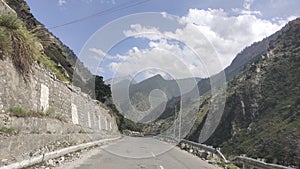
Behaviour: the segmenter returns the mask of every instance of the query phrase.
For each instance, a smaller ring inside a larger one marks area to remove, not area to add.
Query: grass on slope
[[[38,39],[25,28],[22,22],[16,16],[12,15],[0,15],[0,59],[4,59],[7,56],[11,56],[14,65],[21,75],[26,76],[30,70],[31,65],[34,61],[38,61],[39,63],[43,65],[50,71],[54,73],[59,80],[66,81],[70,80],[66,77],[65,77],[58,67],[58,65],[49,58],[40,52],[38,48],[39,43]]]

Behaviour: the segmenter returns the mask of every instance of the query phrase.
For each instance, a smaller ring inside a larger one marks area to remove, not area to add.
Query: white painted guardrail
[[[198,143],[183,139],[182,139],[179,144],[183,143],[193,145],[191,146],[197,147],[198,147],[198,148],[216,155],[224,162],[227,163],[229,162],[222,153],[220,149],[221,148],[213,148],[212,146],[208,146],[203,144]],[[176,143],[179,141],[171,137],[165,136],[156,136],[153,138],[155,138],[169,142]]]
[[[244,156],[237,156],[234,161],[237,161],[242,163],[243,165],[243,169],[251,168],[264,169],[294,169],[296,168],[288,167],[276,164],[267,163],[263,161],[259,160]]]
[[[233,160],[242,163],[243,167],[243,169],[254,169],[252,168],[259,169],[294,169],[296,168],[284,166],[276,164],[267,163],[263,161],[259,160],[244,156],[238,156]],[[212,146],[208,146],[203,144],[198,143],[187,140],[183,140],[180,142],[185,143],[186,143],[204,150],[217,155],[226,163],[230,162],[225,158],[225,157],[220,150],[220,148],[213,148]]]
[[[110,141],[114,141],[119,139],[122,137],[120,136],[118,137],[112,138],[86,143],[65,148],[58,150],[52,152],[46,153],[42,155],[25,160],[4,166],[0,167],[0,169],[18,169],[30,166],[46,161],[50,159],[53,159],[58,157],[63,156],[69,153],[78,151],[79,150],[94,146]]]
[[[216,155],[223,161],[226,163],[228,163],[229,162],[222,153],[220,149],[221,148],[214,148],[211,146],[210,146],[203,144],[198,143],[183,139],[181,142],[182,143],[186,143],[199,148],[206,151]]]

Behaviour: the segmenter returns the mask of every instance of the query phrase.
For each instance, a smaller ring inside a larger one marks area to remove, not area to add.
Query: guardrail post
[[[250,166],[243,162],[242,165],[243,163],[243,169],[254,169],[254,167],[252,166]]]
[[[242,165],[243,167],[241,168],[246,169],[246,165],[243,161],[242,163]]]

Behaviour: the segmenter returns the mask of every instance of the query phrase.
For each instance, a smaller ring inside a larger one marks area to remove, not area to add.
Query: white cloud
[[[89,51],[90,51],[96,54],[97,55],[93,55],[89,56],[91,60],[100,62],[105,59],[118,60],[126,60],[127,58],[127,56],[125,56],[118,54],[113,56],[108,54],[100,49],[94,48],[90,48]],[[129,50],[129,52],[136,50],[140,50],[136,47],[132,48],[134,49]]]
[[[66,4],[67,1],[65,0],[59,0],[58,3],[61,7],[63,5]]]
[[[100,65],[102,61],[106,58],[108,59],[112,59],[116,57],[114,57],[109,55],[104,52],[100,49],[94,48],[89,48],[89,51],[93,53],[85,57],[88,57],[88,62],[85,62],[85,66],[87,66],[92,73],[96,74],[100,72],[100,73],[104,73],[105,71],[103,67],[100,67],[103,65]]]
[[[291,21],[297,18],[297,16],[290,16],[286,18],[279,17],[275,17],[271,19],[273,20],[271,21],[276,22],[282,25],[286,24],[287,21]]]
[[[123,31],[124,35],[128,37],[132,36],[137,37],[141,37],[146,38],[150,40],[157,40],[161,39],[162,35],[162,33],[157,29],[159,28],[151,27],[145,27],[139,24],[135,24],[130,26],[132,28],[129,30],[125,30]]]
[[[187,15],[179,18],[178,22],[185,25],[183,28],[179,28],[172,32],[163,32],[158,29],[160,28],[145,26],[138,24],[131,25],[130,30],[124,30],[124,35],[128,37],[133,36],[137,38],[145,38],[149,40],[148,44],[149,48],[145,49],[140,49],[136,47],[131,48],[125,55],[110,56],[110,59],[118,59],[118,61],[111,61],[109,67],[112,72],[117,72],[118,76],[126,75],[130,74],[132,76],[142,71],[155,68],[168,73],[175,78],[197,77],[206,77],[220,71],[229,65],[236,55],[247,46],[272,34],[281,28],[285,24],[295,17],[283,18],[276,18],[272,21],[262,19],[251,13],[241,14],[237,16],[231,16],[222,9],[210,9],[204,10],[194,9],[190,9]],[[244,7],[250,10],[252,0],[247,3]],[[105,55],[103,51],[96,50],[92,50],[100,55]],[[147,72],[144,77],[156,74],[151,72]],[[167,40],[172,38],[173,41]],[[218,66],[217,62],[221,64]],[[215,54],[216,52],[219,57]]]
[[[257,15],[262,16],[262,13],[260,11],[248,10],[241,9],[237,8],[233,8],[232,11],[243,15]]]
[[[107,54],[100,49],[92,48],[90,48],[89,51],[91,51],[97,54],[98,55],[97,58],[99,60],[107,55]]]
[[[251,45],[254,42],[259,41],[268,36],[272,34],[278,30],[292,18],[283,19],[278,22],[274,22],[266,20],[261,19],[254,15],[243,14],[236,16],[229,16],[224,10],[220,9],[210,9],[206,10],[190,9],[188,15],[181,18],[184,22],[189,23],[194,23],[199,30],[203,33],[212,44],[216,50],[220,57],[221,62],[224,66],[228,66],[236,55],[239,52],[247,46]]]
[[[158,41],[153,41],[149,42],[150,49],[138,49],[138,51],[136,47],[129,51],[125,61],[117,62],[111,62],[109,65],[112,71],[117,73],[116,77],[117,76],[124,76],[130,74],[132,77],[144,71],[144,77],[146,78],[152,75],[159,73],[164,77],[168,77],[166,73],[175,78],[182,78],[198,76],[204,76],[204,73],[201,74],[200,70],[195,70],[193,65],[193,62],[197,61],[193,55],[190,55],[190,57],[186,57],[184,53],[186,53],[189,51],[186,49],[182,49],[179,45],[174,43],[170,44],[166,39],[162,39]],[[160,71],[147,71],[155,69]],[[194,63],[195,65],[200,63]],[[200,64],[198,68],[201,66]]]
[[[254,0],[244,0],[243,5],[243,9],[237,8],[233,8],[232,11],[238,13],[238,14],[247,15],[257,15],[262,16],[262,13],[260,11],[252,10],[251,7],[254,2]]]

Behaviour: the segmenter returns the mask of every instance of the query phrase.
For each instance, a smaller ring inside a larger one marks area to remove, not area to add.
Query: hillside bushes
[[[44,54],[40,52],[38,45],[39,41],[35,36],[35,35],[28,31],[23,24],[23,22],[13,15],[0,15],[0,59],[4,59],[5,56],[11,56],[13,64],[21,75],[26,76],[30,69],[32,62],[36,61],[41,64],[48,70],[55,74],[58,79],[62,81],[70,81],[59,68],[58,64],[56,63]]]
[[[34,55],[35,50],[33,36],[23,27],[22,22],[12,15],[0,15],[0,31],[1,37],[0,48],[2,52],[2,58],[6,55],[10,55],[12,58],[13,63],[17,70],[23,75],[24,75],[29,71],[30,67],[30,62],[32,61],[31,56]]]

